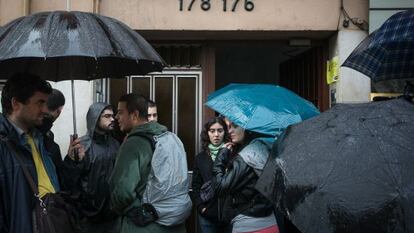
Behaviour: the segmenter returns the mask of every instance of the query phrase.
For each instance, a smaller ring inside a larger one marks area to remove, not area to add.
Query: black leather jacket
[[[214,176],[213,181],[216,194],[226,199],[231,209],[229,210],[223,210],[222,216],[226,219],[233,219],[237,214],[242,214],[253,217],[263,217],[268,216],[272,213],[273,207],[271,203],[254,188],[258,178],[258,176],[253,168],[246,163],[241,156],[237,156],[230,162],[230,166],[226,169],[225,164],[231,159],[231,153],[229,149],[223,147],[220,151],[213,165],[213,172]]]

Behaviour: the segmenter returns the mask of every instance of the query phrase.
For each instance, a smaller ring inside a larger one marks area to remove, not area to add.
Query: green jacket
[[[129,209],[141,206],[141,195],[143,194],[147,180],[151,167],[151,161],[153,152],[149,140],[138,136],[128,136],[121,146],[117,156],[112,176],[110,180],[111,198],[111,206],[114,211],[123,217],[122,220],[122,228],[121,233],[150,232],[155,233],[160,232],[174,232],[181,233],[185,232],[185,226],[168,227],[162,226],[156,223],[152,223],[145,227],[138,227],[125,216]],[[151,136],[158,135],[167,131],[166,127],[155,122],[150,122],[145,124],[137,126],[130,131],[129,135],[136,133],[149,135]]]

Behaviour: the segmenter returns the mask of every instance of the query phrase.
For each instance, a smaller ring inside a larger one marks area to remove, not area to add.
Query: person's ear
[[[12,97],[11,102],[12,111],[13,110],[19,109],[22,104],[22,103],[18,101],[15,97]]]
[[[138,120],[139,118],[139,112],[140,111],[136,110],[133,112],[133,118],[134,120]]]

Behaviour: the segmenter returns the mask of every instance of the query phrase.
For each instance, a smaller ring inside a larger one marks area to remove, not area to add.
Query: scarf
[[[214,145],[210,143],[208,146],[209,152],[210,150],[210,155],[213,161],[215,161],[216,158],[219,150],[222,147],[223,143],[217,146],[214,146]]]

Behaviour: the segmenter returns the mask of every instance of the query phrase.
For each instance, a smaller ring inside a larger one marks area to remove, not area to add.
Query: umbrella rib
[[[392,168],[390,167],[390,163],[389,163],[384,155],[385,155],[385,152],[382,147],[382,146],[381,142],[378,146],[378,147],[381,152],[379,155],[382,159],[386,165],[389,171],[392,171]],[[366,125],[367,124],[362,124],[364,128],[365,128],[372,134],[370,135],[374,135],[374,134],[373,130]],[[394,174],[392,172],[388,172],[392,177],[395,183],[399,183],[396,181],[398,181]]]
[[[90,47],[92,48],[94,55],[95,60],[98,65],[98,52],[96,51],[94,46]],[[92,35],[93,39],[94,42],[99,43],[99,41],[96,37],[95,33],[89,33]],[[96,22],[102,27],[99,27],[103,30],[104,30],[100,21],[100,18],[99,21],[97,16],[93,17],[96,18]],[[90,44],[93,45],[92,41],[90,41]]]

